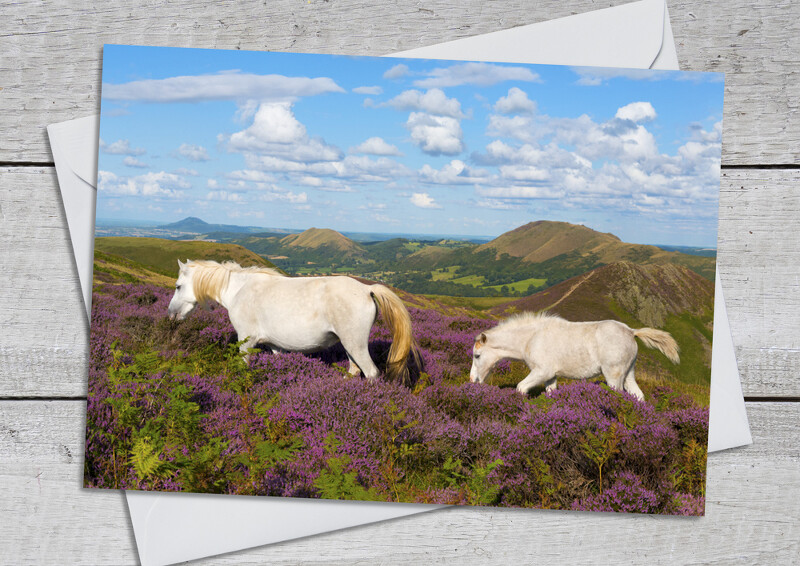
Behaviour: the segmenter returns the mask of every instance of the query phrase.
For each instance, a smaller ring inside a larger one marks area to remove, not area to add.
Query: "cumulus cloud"
[[[255,114],[253,123],[245,130],[232,134],[228,140],[230,150],[250,154],[261,154],[265,157],[285,162],[296,162],[301,166],[303,162],[335,161],[341,158],[342,153],[339,148],[327,144],[320,138],[312,138],[308,136],[305,126],[297,120],[292,110],[292,104],[288,102],[262,103]]]
[[[182,198],[186,196],[183,190],[191,188],[191,184],[180,176],[162,171],[158,172],[149,172],[142,175],[131,177],[119,177],[114,173],[106,171],[98,171],[98,190],[107,194],[115,196],[138,196],[172,198]]]
[[[410,202],[415,206],[420,208],[435,209],[441,208],[428,193],[413,193],[410,198]]]
[[[132,148],[128,139],[121,139],[110,144],[107,144],[100,138],[99,143],[100,148],[103,153],[111,154],[135,156],[146,154],[145,148]]]
[[[203,146],[184,143],[179,146],[177,153],[191,161],[198,162],[202,162],[211,160],[207,151]]]
[[[353,92],[358,94],[373,95],[378,95],[382,94],[383,90],[380,86],[363,86],[359,87],[353,88]]]
[[[489,116],[489,121],[486,131],[487,135],[493,137],[506,137],[528,142],[535,140],[539,132],[535,131],[533,120],[530,116],[515,115],[513,116],[506,116],[493,114]]]
[[[407,65],[403,64],[397,64],[392,67],[383,74],[383,78],[390,79],[395,79],[400,78],[409,74],[409,69]]]
[[[460,118],[464,117],[459,99],[453,98],[448,98],[442,90],[437,88],[433,88],[424,93],[417,90],[408,90],[403,92],[384,104],[399,110],[415,110],[442,116],[448,116],[454,118]]]
[[[232,71],[206,75],[180,76],[161,79],[148,79],[119,84],[103,83],[103,98],[107,100],[124,100],[146,102],[198,102],[214,100],[292,100],[299,97],[341,92],[346,92],[330,78],[289,77],[275,74],[262,75]]]
[[[502,114],[532,114],[536,111],[536,106],[535,102],[529,99],[527,93],[516,87],[509,88],[507,96],[499,98],[494,106],[494,110]]]
[[[539,75],[525,67],[501,65],[486,63],[471,62],[453,64],[448,67],[436,68],[427,73],[427,78],[416,80],[413,85],[424,88],[451,87],[469,84],[480,86],[490,86],[497,83],[509,80],[532,82],[541,82]]]
[[[650,102],[634,102],[618,109],[616,113],[615,117],[624,120],[629,120],[636,123],[652,121],[658,116]]]
[[[380,137],[371,137],[366,140],[356,147],[351,149],[352,152],[357,153],[361,153],[374,155],[393,156],[403,156],[402,152],[395,146],[388,143]]]
[[[412,140],[422,151],[431,155],[455,155],[462,152],[464,148],[462,141],[463,132],[457,119],[444,116],[436,116],[419,112],[412,112],[409,116],[406,125],[410,132]]]
[[[123,164],[126,166],[136,168],[147,168],[148,166],[147,164],[142,162],[134,157],[130,156],[126,156],[123,160]]]
[[[435,169],[426,163],[419,171],[421,181],[427,183],[453,185],[454,184],[474,184],[485,180],[489,175],[488,171],[481,169],[475,169],[470,167],[461,160],[453,160],[439,169]]]

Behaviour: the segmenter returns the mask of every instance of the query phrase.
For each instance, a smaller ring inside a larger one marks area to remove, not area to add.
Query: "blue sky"
[[[106,45],[104,49],[97,210],[98,220],[139,220],[165,224],[193,215],[208,222],[301,229],[316,227],[344,231],[495,236],[534,220],[557,220],[582,224],[635,243],[716,246],[723,88],[722,74],[588,68]]]

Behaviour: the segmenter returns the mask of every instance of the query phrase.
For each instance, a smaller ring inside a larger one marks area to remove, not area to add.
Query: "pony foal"
[[[374,380],[380,372],[368,352],[369,333],[380,309],[392,334],[386,373],[389,378],[407,383],[409,374],[407,359],[410,352],[415,359],[417,366],[421,367],[418,349],[412,335],[410,316],[399,297],[383,285],[366,285],[346,276],[310,277],[287,277],[274,269],[262,267],[241,267],[238,263],[200,260],[188,260],[185,264],[179,261],[179,274],[174,295],[168,307],[170,318],[182,320],[199,304],[214,300],[227,309],[230,320],[242,344],[240,350],[248,360],[247,350],[259,344],[266,345],[274,352],[288,351],[308,353],[322,350],[341,341],[349,360],[349,375],[357,375],[361,370],[369,380]]]
[[[470,381],[482,383],[496,363],[503,359],[522,360],[531,371],[516,387],[522,395],[539,385],[546,385],[547,392],[555,389],[558,377],[577,379],[589,379],[602,374],[610,387],[629,392],[641,401],[645,397],[635,381],[634,367],[638,351],[635,337],[639,337],[646,346],[657,349],[675,364],[679,364],[678,345],[668,332],[650,328],[632,329],[623,323],[611,320],[592,322],[571,322],[555,315],[524,313],[505,320],[493,328],[479,335],[474,344]]]

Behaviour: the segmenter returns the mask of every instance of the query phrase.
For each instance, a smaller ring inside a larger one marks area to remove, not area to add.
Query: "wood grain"
[[[274,0],[267,2],[252,0],[222,3],[193,0],[182,2],[149,2],[143,10],[137,0],[112,0],[91,8],[66,0],[7,4],[3,9],[4,24],[0,37],[0,124],[4,124],[0,147],[0,162],[51,162],[44,128],[48,124],[98,112],[101,49],[104,43],[374,55],[379,55],[626,3],[626,0],[584,0],[523,2],[459,2],[404,0],[367,3],[357,0]],[[681,66],[687,70],[727,72],[723,164],[730,165],[777,163],[800,164],[797,149],[800,145],[800,61],[800,3],[786,1],[753,6],[750,1],[710,2],[668,2]]]
[[[0,322],[0,396],[76,396],[86,394],[88,331],[66,223],[53,168],[24,167],[0,169],[0,209],[4,218],[0,227],[0,249],[6,250],[2,262],[11,268],[0,271],[0,304],[14,305]],[[720,203],[719,263],[745,395],[800,397],[800,319],[793,314],[800,311],[800,253],[797,242],[795,218],[800,217],[800,170],[728,170],[723,173]]]
[[[707,515],[703,518],[685,518],[501,509],[455,508],[246,551],[201,561],[197,564],[407,564],[424,562],[484,564],[545,562],[553,564],[591,564],[602,563],[711,564],[751,563],[768,564],[792,563],[800,551],[800,511],[790,494],[800,491],[800,445],[793,440],[800,415],[800,404],[748,404],[754,439],[751,447],[714,454],[709,458]],[[0,401],[0,510],[0,516],[16,518],[4,527],[2,540],[3,556],[15,556],[14,563],[135,564],[137,559],[130,531],[121,527],[129,520],[120,492],[81,489],[84,402]]]

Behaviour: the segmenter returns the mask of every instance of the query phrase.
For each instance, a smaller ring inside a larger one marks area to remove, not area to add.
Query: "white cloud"
[[[158,172],[149,172],[140,176],[128,177],[119,177],[112,172],[104,171],[98,171],[98,190],[110,195],[123,196],[134,196],[176,198],[183,198],[185,194],[182,189],[190,189],[192,185],[180,176],[162,171]]]
[[[393,79],[400,78],[409,74],[409,69],[407,65],[403,64],[397,64],[392,67],[383,74],[383,78],[389,79]]]
[[[290,100],[303,96],[310,96],[328,93],[346,92],[330,78],[287,77],[280,75],[269,75],[245,74],[235,71],[206,75],[180,76],[161,79],[148,79],[119,84],[103,83],[103,98],[107,100],[133,100],[145,102],[196,102],[214,100]]]
[[[126,156],[123,160],[123,164],[129,167],[138,168],[147,168],[148,166],[147,164],[142,162],[134,157],[130,156]]]
[[[341,158],[342,152],[337,147],[326,144],[322,139],[309,137],[304,125],[297,120],[292,111],[291,103],[285,102],[261,104],[255,114],[253,124],[244,130],[231,135],[229,139],[229,148],[233,151],[242,152],[246,154],[262,154],[282,161],[299,162],[334,161]]]
[[[415,206],[420,208],[435,209],[441,208],[428,193],[413,193],[409,201]]]
[[[207,151],[204,147],[197,145],[184,143],[179,146],[177,153],[182,156],[192,161],[197,162],[202,162],[211,160]]]
[[[106,144],[101,138],[99,144],[100,148],[103,153],[111,154],[135,156],[146,154],[145,148],[132,148],[128,139],[121,139],[110,144]]]
[[[502,177],[507,180],[529,182],[544,181],[550,178],[550,172],[544,168],[527,165],[505,165],[500,167],[500,172]]]
[[[487,127],[486,134],[493,137],[506,137],[530,142],[535,140],[537,136],[531,117],[518,115],[512,116],[505,116],[493,114],[489,116],[489,123]]]
[[[620,119],[632,121],[636,123],[651,121],[657,117],[655,110],[650,102],[634,102],[618,109],[616,113],[615,117]]]
[[[564,193],[563,190],[559,190],[551,187],[531,186],[512,186],[508,187],[479,188],[477,192],[479,195],[496,198],[527,199],[534,199],[545,198],[550,199],[563,197]]]
[[[359,87],[353,88],[353,92],[358,94],[373,95],[378,95],[382,94],[383,90],[380,86],[363,86]]]
[[[597,86],[616,78],[625,78],[630,80],[649,81],[654,82],[664,80],[670,80],[689,81],[699,83],[709,83],[722,82],[725,74],[719,73],[705,73],[681,71],[656,71],[649,69],[604,68],[590,67],[573,67],[572,69],[579,77],[575,84],[586,86]]]
[[[246,169],[247,170],[236,170],[231,172],[226,175],[229,179],[248,182],[261,183],[271,182],[275,181],[275,177],[262,171]]]
[[[536,110],[536,103],[528,98],[528,94],[516,87],[511,87],[508,92],[508,96],[499,98],[494,107],[495,111],[504,114],[511,114],[515,113],[526,114],[533,114]]]
[[[358,146],[351,149],[352,152],[369,154],[373,155],[394,156],[403,156],[402,152],[395,146],[388,143],[380,137],[371,137],[363,142]]]
[[[230,192],[222,190],[217,190],[208,192],[206,196],[206,200],[220,201],[237,202],[246,202],[242,194],[234,192]]]
[[[260,200],[269,202],[274,201],[283,201],[295,204],[299,204],[308,202],[307,193],[304,192],[300,193],[295,193],[291,191],[280,192],[276,191],[272,191],[270,192],[266,192],[259,196]]]
[[[174,171],[174,172],[179,175],[190,176],[197,176],[198,174],[197,170],[186,168],[179,168]]]
[[[412,140],[426,153],[433,155],[454,155],[463,151],[462,137],[463,133],[458,120],[450,117],[429,115],[424,113],[412,112],[409,116],[406,125],[410,132]]]
[[[488,171],[481,169],[473,169],[460,160],[453,160],[439,169],[435,169],[426,163],[420,170],[420,179],[422,182],[447,185],[460,184],[474,184],[485,180],[489,175]]]
[[[415,81],[413,85],[424,88],[450,87],[469,84],[481,86],[490,86],[497,83],[509,80],[532,82],[541,82],[539,75],[524,67],[499,65],[486,63],[468,62],[470,63],[456,63],[446,67],[437,68],[427,73],[428,77]]]
[[[219,185],[218,180],[209,178],[207,181],[207,187],[211,189],[215,189],[219,187]]]
[[[453,98],[448,98],[443,91],[437,88],[433,88],[424,93],[417,90],[408,90],[403,92],[384,104],[388,105],[398,110],[414,110],[423,111],[427,113],[455,118],[460,118],[464,117],[459,99]]]

